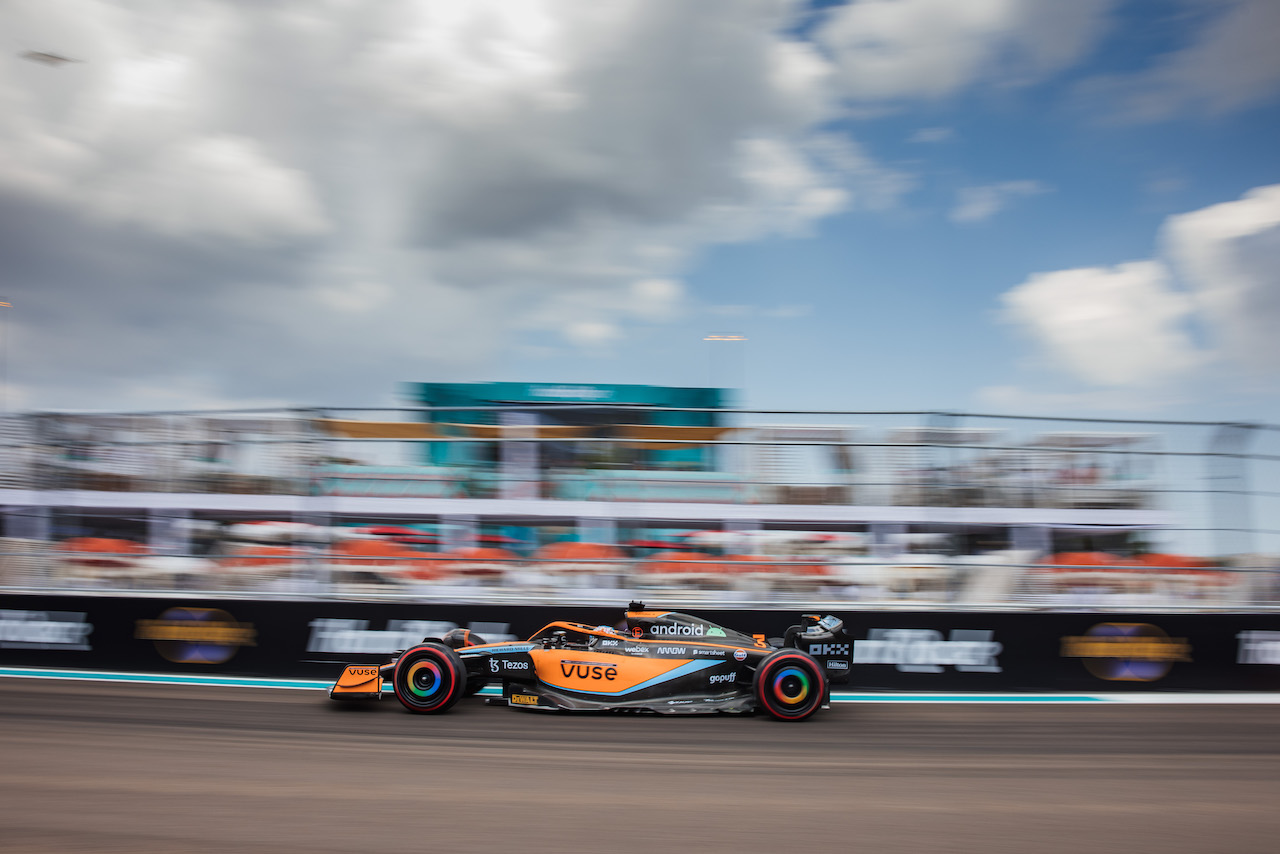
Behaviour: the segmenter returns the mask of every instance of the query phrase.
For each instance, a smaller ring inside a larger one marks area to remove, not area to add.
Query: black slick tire
[[[828,687],[825,675],[817,661],[807,654],[798,650],[782,650],[766,658],[757,669],[753,686],[753,692],[758,706],[777,720],[800,721],[808,718],[821,708],[827,696]]]
[[[396,697],[407,710],[421,714],[433,714],[447,711],[462,697],[467,681],[466,669],[459,655],[452,649],[439,642],[427,642],[406,650],[396,662],[392,679]]]

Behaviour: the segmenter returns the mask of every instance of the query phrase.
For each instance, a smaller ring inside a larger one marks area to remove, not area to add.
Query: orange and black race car
[[[467,630],[457,629],[403,651],[383,665],[348,665],[328,694],[334,700],[381,698],[384,680],[389,680],[399,701],[413,713],[441,713],[452,707],[461,697],[474,695],[491,682],[502,684],[502,704],[525,709],[598,711],[624,710],[674,714],[764,711],[778,720],[800,721],[829,706],[830,690],[825,668],[847,669],[848,642],[840,619],[807,615],[782,638],[744,634],[686,614],[646,608],[634,601],[626,611],[624,628],[553,621],[526,641],[488,643]]]

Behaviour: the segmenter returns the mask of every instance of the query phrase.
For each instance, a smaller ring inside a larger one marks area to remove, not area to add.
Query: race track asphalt
[[[360,707],[329,703],[321,692],[88,683],[0,678],[0,850],[19,852],[366,852],[698,852],[1114,852],[1118,854],[1271,854],[1280,848],[1280,705],[841,705],[804,724],[783,724],[761,717],[569,716],[522,712],[466,700],[446,716],[424,717],[404,713],[393,699]]]

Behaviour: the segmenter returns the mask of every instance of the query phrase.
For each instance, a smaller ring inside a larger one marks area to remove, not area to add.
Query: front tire
[[[758,706],[777,720],[796,721],[807,719],[823,705],[827,690],[826,678],[817,662],[806,653],[796,650],[789,650],[776,653],[763,661],[756,673],[753,689]]]
[[[427,642],[405,651],[396,662],[393,674],[393,686],[397,699],[411,712],[423,714],[441,713],[452,707],[463,694],[467,679],[465,666],[457,653],[443,644],[436,642]]]

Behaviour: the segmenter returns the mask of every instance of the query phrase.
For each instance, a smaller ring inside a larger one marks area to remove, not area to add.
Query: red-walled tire
[[[392,680],[397,699],[411,712],[426,714],[445,712],[462,697],[467,680],[465,665],[455,651],[440,643],[427,642],[405,651],[396,662]]]
[[[807,654],[797,650],[785,650],[777,653],[764,660],[756,672],[753,689],[758,706],[776,719],[788,721],[797,721],[807,719],[822,706],[827,692],[826,677],[817,661]]]

